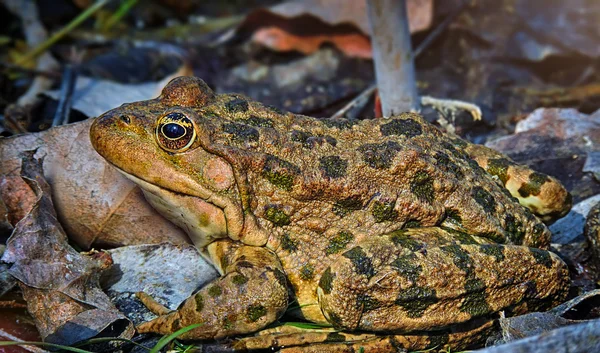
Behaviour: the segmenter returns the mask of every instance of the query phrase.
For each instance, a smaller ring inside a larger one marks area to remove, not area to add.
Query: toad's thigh
[[[566,265],[553,253],[537,249],[512,245],[451,243],[429,247],[419,247],[417,243],[395,243],[389,237],[381,236],[364,242],[345,252],[323,273],[317,290],[322,311],[326,318],[337,328],[349,330],[397,331],[430,330],[468,321],[474,318],[488,316],[501,310],[509,309],[519,312],[549,308],[563,298],[568,288],[568,274]]]

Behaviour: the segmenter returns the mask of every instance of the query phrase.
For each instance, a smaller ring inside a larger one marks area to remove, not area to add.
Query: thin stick
[[[22,65],[27,62],[35,58],[39,55],[44,52],[71,31],[82,23],[97,11],[109,2],[109,0],[100,0],[88,8],[69,23],[58,31],[45,41],[29,52],[21,58],[15,63],[18,65]]]

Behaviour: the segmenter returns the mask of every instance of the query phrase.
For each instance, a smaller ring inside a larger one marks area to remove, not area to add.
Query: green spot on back
[[[232,281],[234,284],[238,285],[242,285],[248,282],[248,278],[241,274],[237,274],[233,276]]]
[[[273,123],[270,119],[258,117],[253,115],[246,119],[244,119],[238,120],[241,122],[245,124],[250,125],[257,127],[264,127],[271,128],[273,127]]]
[[[209,287],[207,293],[212,297],[217,297],[221,295],[222,293],[222,289],[221,287],[217,285],[212,285],[214,286]]]
[[[393,221],[398,217],[398,212],[394,208],[394,203],[386,202],[374,201],[372,208],[372,214],[378,224],[385,221]]]
[[[362,201],[357,197],[348,197],[348,198],[336,201],[334,204],[332,209],[334,213],[340,217],[342,217],[353,211],[360,210],[363,206]]]
[[[247,318],[249,322],[255,322],[266,315],[267,311],[264,306],[263,306],[259,304],[254,304],[256,305],[251,305],[247,308],[246,313]]]
[[[496,210],[496,202],[491,194],[479,186],[473,188],[472,195],[477,203],[488,213],[494,213]]]
[[[354,266],[356,273],[365,275],[369,278],[376,274],[371,260],[360,246],[356,246],[341,255],[349,259]]]
[[[284,226],[290,224],[290,220],[289,216],[285,214],[283,210],[281,210],[278,206],[274,205],[270,205],[265,208],[264,218],[270,221],[277,226]]]
[[[364,294],[359,294],[359,295],[357,299],[357,308],[362,308],[363,313],[364,312],[371,311],[381,307],[382,303],[376,299],[368,295]]]
[[[525,235],[525,230],[522,222],[518,221],[513,215],[507,214],[505,218],[505,225],[508,236],[511,242],[518,245],[521,244]]]
[[[196,311],[197,312],[201,312],[203,309],[203,304],[204,306],[202,294],[198,293],[195,295]]]
[[[535,248],[529,248],[529,249],[533,256],[536,262],[537,263],[542,265],[547,268],[551,268],[552,266],[552,259],[550,253],[547,251]]]
[[[406,248],[414,252],[419,250],[423,248],[423,244],[410,236],[406,231],[402,230],[398,230],[389,234],[389,239],[395,244],[404,248]]]
[[[347,171],[348,163],[347,161],[342,159],[339,156],[334,155],[330,156],[321,157],[319,161],[320,163],[320,168],[324,173],[326,177],[333,178],[339,178],[345,176]]]
[[[337,253],[346,248],[346,247],[354,238],[352,233],[345,231],[341,231],[334,237],[330,240],[325,252],[328,256],[329,255]]]
[[[529,181],[521,186],[518,191],[522,197],[527,197],[530,195],[538,196],[541,191],[541,188],[543,184],[550,181],[549,177],[542,173],[534,172],[529,175]]]
[[[503,252],[505,246],[493,244],[482,244],[484,245],[480,245],[480,248],[481,252],[487,255],[494,256],[496,262],[504,261],[505,257],[505,256]]]
[[[248,102],[240,98],[235,98],[230,101],[226,103],[225,104],[227,110],[232,113],[238,113],[238,112],[242,113],[247,111],[248,109]]]
[[[310,280],[314,278],[314,266],[311,264],[305,264],[300,270],[300,278],[304,280]]]
[[[288,233],[283,233],[281,237],[281,248],[289,252],[294,252],[298,249],[296,241],[292,239]]]
[[[422,271],[422,267],[417,261],[417,257],[413,252],[408,254],[399,256],[389,265],[395,268],[400,274],[412,282],[415,283],[418,279]]]
[[[253,141],[255,142],[259,140],[259,132],[254,128],[243,124],[233,123],[227,123],[222,126],[223,132],[227,133],[232,135],[234,141]]]
[[[294,176],[292,175],[277,171],[266,171],[262,173],[266,179],[274,185],[286,191],[291,191],[293,186]]]
[[[504,186],[510,177],[508,174],[508,167],[515,164],[514,163],[505,158],[497,158],[495,159],[489,159],[487,166],[487,172],[498,177]]]
[[[464,298],[463,302],[461,304],[460,310],[469,314],[473,317],[477,317],[482,316],[489,314],[492,310],[487,302],[486,298],[485,287],[484,283],[478,279],[473,278],[467,280],[465,285],[465,289],[467,293]]]
[[[438,302],[435,289],[426,287],[413,286],[400,292],[394,304],[401,306],[405,310],[408,317],[413,318],[418,318],[422,317],[426,309],[430,306]]]
[[[414,176],[411,182],[411,191],[416,195],[418,199],[428,202],[428,203],[432,203],[434,199],[433,180],[429,174],[423,171],[418,171]]]
[[[413,137],[418,136],[422,134],[422,127],[420,123],[412,119],[390,119],[392,120],[388,123],[380,126],[380,130],[383,136],[398,135],[409,137]]]
[[[359,147],[358,151],[362,153],[363,159],[367,165],[368,165],[372,168],[379,169],[386,169],[390,167],[393,160],[397,153],[401,148],[400,144],[394,141],[388,141],[383,143],[377,144],[365,144]]]

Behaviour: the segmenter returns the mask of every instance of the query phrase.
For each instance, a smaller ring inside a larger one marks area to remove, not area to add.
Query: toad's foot
[[[180,336],[183,339],[210,339],[258,331],[279,318],[286,310],[288,303],[288,293],[285,275],[276,256],[265,248],[237,245],[227,241],[218,241],[208,247],[209,255],[218,259],[215,263],[220,264],[224,275],[210,283],[184,302],[180,309],[165,314],[165,308],[156,303],[147,294],[139,297],[150,309],[162,315],[137,327],[139,333],[151,332],[167,334],[199,322],[201,326]]]

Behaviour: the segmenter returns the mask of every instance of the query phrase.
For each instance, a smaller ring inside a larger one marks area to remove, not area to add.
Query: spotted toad
[[[546,309],[563,300],[570,284],[566,265],[549,250],[550,232],[542,221],[562,216],[570,209],[570,196],[555,178],[528,169],[493,151],[446,134],[413,113],[404,113],[389,119],[327,120],[288,113],[234,94],[216,95],[200,78],[179,77],[170,82],[157,99],[127,104],[101,115],[91,127],[91,143],[104,158],[141,187],[148,201],[166,217],[185,230],[201,252],[223,275],[191,296],[177,311],[167,312],[146,299],[163,316],[139,326],[139,332],[169,333],[196,322],[203,325],[185,334],[183,338],[210,339],[259,331],[280,318],[293,300],[295,314],[314,323],[331,324],[336,330],[377,332],[393,346],[416,349],[440,343],[457,345],[467,328],[477,330],[503,310],[510,314]],[[419,346],[406,339],[413,331],[422,337],[439,337]],[[368,340],[358,333],[353,339]]]

